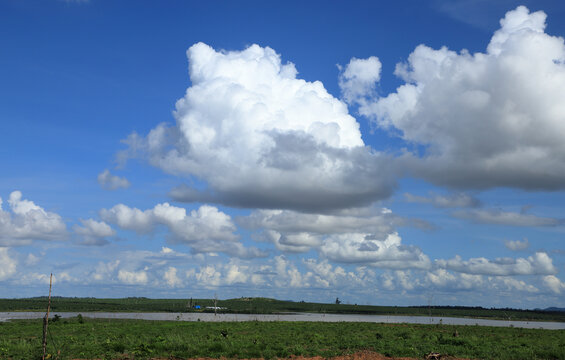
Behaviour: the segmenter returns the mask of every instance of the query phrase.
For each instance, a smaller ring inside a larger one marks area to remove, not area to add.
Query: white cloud
[[[458,255],[451,259],[447,260],[439,259],[434,262],[437,267],[468,274],[474,274],[498,276],[527,275],[547,275],[554,274],[558,271],[554,266],[551,258],[545,252],[538,252],[527,258],[498,258],[494,260],[489,260],[485,258],[472,258],[466,261],[461,259]]]
[[[118,275],[118,280],[123,283],[130,285],[144,285],[148,283],[148,276],[147,272],[142,270],[140,271],[135,271],[119,270]]]
[[[454,273],[442,268],[439,268],[425,274],[425,286],[449,291],[468,290],[480,293],[487,293],[491,291],[506,291],[511,293],[516,291],[530,293],[536,293],[540,291],[531,284],[526,283],[525,281],[505,276],[501,277],[497,276],[486,276],[478,274]]]
[[[246,269],[242,269],[241,267],[234,264],[230,264],[226,270],[225,281],[226,284],[230,285],[238,283],[246,283],[248,279],[248,275],[246,273]]]
[[[384,273],[380,276],[383,288],[390,291],[399,290],[404,294],[408,291],[418,291],[423,288],[423,284],[422,279],[419,272],[415,273],[409,270],[397,270],[393,271],[388,271]]]
[[[165,273],[164,275],[164,279],[168,286],[171,287],[179,287],[182,285],[182,281],[177,275],[177,269],[174,267],[169,267]]]
[[[214,266],[210,265],[201,267],[198,272],[194,271],[194,270],[187,272],[187,277],[193,277],[202,285],[208,287],[215,287],[221,285],[221,276],[222,276],[221,272],[216,270]]]
[[[144,211],[121,204],[116,205],[110,209],[102,209],[99,214],[104,220],[115,224],[121,228],[135,231],[139,233],[148,233],[154,230],[156,226],[163,225],[171,232],[171,241],[181,243],[191,246],[194,252],[221,252],[240,257],[249,257],[264,256],[264,253],[255,248],[245,248],[239,241],[239,236],[235,234],[236,228],[232,221],[230,216],[220,211],[215,207],[204,205],[197,209],[187,213],[186,209],[173,206],[167,203],[163,203]]]
[[[514,241],[508,240],[505,241],[505,245],[509,250],[516,251],[520,251],[525,250],[529,247],[529,243],[528,239],[525,238],[523,241],[517,240]]]
[[[253,283],[265,283],[258,281],[254,281],[250,275],[250,268],[246,265],[239,265],[231,261],[227,264],[207,265],[199,268],[198,270],[192,269],[187,272],[187,277],[193,281],[191,282],[196,282],[198,286],[202,286],[206,288],[212,288],[220,286],[229,286],[248,283],[250,281]]]
[[[29,244],[33,240],[61,240],[65,238],[66,234],[66,226],[62,219],[58,214],[46,211],[31,201],[23,199],[21,191],[13,191],[10,195],[8,201],[11,211],[11,213],[2,209],[2,200],[0,197],[0,246],[12,246]]]
[[[115,235],[116,233],[108,224],[102,221],[96,221],[92,219],[82,220],[84,219],[79,219],[83,226],[75,225],[74,224],[73,229],[76,234],[81,236],[84,240],[80,244],[87,245],[104,245],[108,243],[106,238]]]
[[[310,214],[287,210],[258,210],[254,211],[247,217],[238,217],[238,223],[248,228],[257,229],[263,228],[288,233],[301,233],[306,232],[321,235],[332,234],[357,233],[362,232],[374,234],[385,235],[393,231],[395,225],[403,224],[404,221],[391,213],[389,209],[365,208],[358,208],[341,211],[333,214]]]
[[[426,273],[426,280],[433,285],[437,287],[452,287],[455,285],[459,284],[458,277],[457,279],[456,275],[450,272],[445,269],[434,269],[436,270]]]
[[[454,193],[446,195],[439,195],[435,194],[428,197],[419,196],[407,193],[406,192],[405,197],[406,201],[410,202],[431,204],[435,207],[442,208],[454,208],[459,207],[463,208],[468,207],[476,207],[480,205],[480,201],[477,199],[467,194],[463,193]]]
[[[109,281],[114,275],[120,263],[120,260],[115,260],[107,263],[101,262],[97,265],[94,271],[90,276],[92,280],[97,281]]]
[[[232,259],[228,264],[210,264],[189,270],[185,273],[191,285],[211,289],[221,286],[239,287],[244,286],[260,286],[264,289],[283,289],[287,288],[302,289],[322,288],[327,289],[336,289],[364,287],[370,283],[375,274],[365,269],[358,269],[358,271],[346,271],[343,267],[333,265],[325,261],[320,261],[311,258],[302,260],[301,264],[297,264],[284,256],[280,255],[261,263],[246,262],[242,264],[239,260],[235,261]]]
[[[563,223],[562,220],[553,218],[541,217],[529,214],[512,212],[508,212],[500,210],[490,209],[474,209],[470,210],[460,210],[453,213],[455,217],[472,221],[476,223],[482,223],[499,225],[532,227],[549,226],[555,226]]]
[[[12,258],[9,253],[8,248],[0,247],[0,281],[6,280],[11,277],[16,273],[16,269],[17,263],[16,259]]]
[[[153,129],[145,138],[133,133],[124,142],[130,147],[117,156],[122,160],[137,156],[145,157],[153,165],[167,172],[205,180],[208,189],[203,190],[182,186],[170,192],[174,199],[181,201],[215,202],[237,207],[289,209],[316,211],[365,205],[390,195],[394,185],[394,177],[386,157],[364,146],[358,123],[348,114],[346,105],[328,93],[321,82],[309,82],[296,78],[297,70],[292,63],[283,64],[279,55],[272,49],[253,45],[242,51],[217,51],[201,42],[189,48],[187,52],[192,85],[177,103],[175,114],[176,124],[172,126],[162,124]]]
[[[153,230],[155,223],[152,210],[151,209],[143,211],[136,208],[131,208],[123,204],[118,204],[108,210],[103,208],[100,212],[100,216],[105,220],[118,226],[123,229],[132,230],[141,233],[147,233]]]
[[[107,190],[116,190],[121,188],[126,189],[131,185],[129,181],[125,178],[114,175],[113,176],[107,168],[103,172],[98,175],[97,179],[100,186]]]
[[[49,285],[51,280],[51,274],[45,273],[37,273],[34,272],[30,273],[26,273],[22,274],[18,280],[18,284],[32,285],[36,285],[40,284],[45,285]],[[72,276],[67,272],[62,272],[54,273],[52,279],[52,284],[61,283],[70,283],[79,281],[78,279]]]
[[[530,13],[527,8],[521,6],[507,13],[501,21],[501,28],[495,32],[485,53],[454,52],[444,47],[438,50],[422,45],[418,46],[404,64],[398,64],[395,73],[405,81],[394,93],[361,107],[359,111],[373,120],[379,127],[399,132],[405,141],[425,147],[423,158],[406,156],[401,161],[415,173],[438,184],[464,188],[485,188],[505,186],[527,189],[564,189],[565,183],[565,126],[562,120],[565,109],[565,49],[563,38],[549,35],[544,32],[546,15],[542,12]]]
[[[304,232],[292,233],[282,233],[271,230],[266,230],[255,237],[255,240],[264,240],[268,242],[272,242],[278,250],[285,252],[298,253],[308,252],[312,247],[318,247],[321,243],[322,239],[321,236],[316,235]]]
[[[344,70],[340,73],[339,80],[339,84],[343,97],[348,104],[359,103],[364,103],[364,99],[368,96],[374,95],[376,85],[380,79],[380,74],[382,65],[377,57],[373,56],[366,59],[362,59],[352,58]],[[340,66],[339,70],[343,70]]]
[[[304,213],[288,210],[256,210],[246,217],[238,217],[237,222],[244,227],[260,231],[260,233],[255,235],[255,240],[262,240],[274,243],[278,250],[289,252],[306,252],[313,248],[319,247],[327,236],[341,234],[362,233],[385,237],[394,231],[396,225],[406,224],[407,221],[396,216],[388,209],[370,208],[356,208],[343,210],[330,214],[314,214]]]
[[[390,233],[383,239],[372,238],[366,234],[354,234],[338,235],[332,236],[325,240],[320,249],[321,254],[332,261],[347,263],[356,263],[369,265],[381,268],[398,269],[418,268],[419,269],[428,269],[431,265],[429,258],[417,247],[402,245],[400,236],[396,233]]]
[[[534,286],[530,284],[527,284],[525,281],[507,277],[497,279],[501,282],[501,284],[505,286],[508,291],[512,291],[515,290],[524,292],[535,293],[536,293],[540,290]]]
[[[543,278],[543,282],[546,287],[550,289],[553,293],[559,294],[563,291],[565,291],[565,282],[562,282],[560,279],[553,275],[548,275]]]

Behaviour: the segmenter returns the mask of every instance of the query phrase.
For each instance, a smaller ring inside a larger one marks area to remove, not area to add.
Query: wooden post
[[[46,354],[47,337],[48,323],[50,309],[51,299],[52,279],[52,274],[51,272],[50,278],[50,282],[49,293],[47,311],[43,321],[43,353],[42,360],[45,360]]]

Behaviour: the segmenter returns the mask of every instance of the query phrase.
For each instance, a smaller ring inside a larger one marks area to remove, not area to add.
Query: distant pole
[[[50,308],[51,300],[52,280],[52,274],[51,272],[50,278],[50,282],[49,293],[47,310],[43,323],[43,353],[42,360],[45,360],[46,354],[47,335],[48,323]]]
[[[215,317],[217,313],[217,295],[215,292],[214,305],[214,307]]]

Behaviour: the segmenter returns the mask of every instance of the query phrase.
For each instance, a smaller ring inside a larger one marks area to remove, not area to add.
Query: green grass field
[[[565,359],[565,330],[539,330],[469,326],[422,325],[358,323],[255,322],[225,323],[125,320],[102,320],[71,318],[58,320],[49,324],[48,351],[52,359],[104,359],[133,358],[137,359],[210,357],[215,358],[284,358],[291,355],[320,356],[326,357],[364,350],[370,350],[389,356],[403,356],[421,358],[432,351],[451,356],[478,359]],[[42,320],[20,320],[0,323],[0,359],[39,359],[41,354]]]
[[[508,309],[488,309],[477,307],[403,307],[335,304],[283,301],[265,298],[236,298],[238,299],[218,300],[217,305],[226,308],[225,312],[236,313],[245,313],[268,314],[287,312],[311,312],[320,313],[388,315],[402,315],[454,317],[464,317],[534,321],[558,321],[565,322],[565,312],[554,312]],[[110,312],[178,312],[197,311],[189,308],[190,300],[186,299],[158,299],[136,298],[110,299],[57,297],[52,299],[52,310],[57,313],[66,311],[79,312],[105,311]],[[0,299],[0,311],[46,311],[47,299],[42,297],[41,298],[19,299]],[[213,299],[192,299],[192,305],[198,304],[203,307],[215,305]]]

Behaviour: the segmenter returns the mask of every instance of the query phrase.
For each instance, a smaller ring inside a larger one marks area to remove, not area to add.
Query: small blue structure
[[[201,309],[201,306],[199,305],[195,305],[194,308],[197,309]]]

